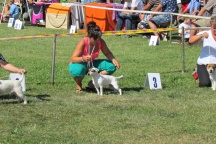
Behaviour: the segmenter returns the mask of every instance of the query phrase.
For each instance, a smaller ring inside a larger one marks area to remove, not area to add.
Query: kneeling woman
[[[202,31],[197,34],[198,35],[193,36],[189,39],[189,43],[194,43],[200,40],[202,40],[201,53],[197,61],[197,69],[199,81],[199,86],[202,87],[210,87],[211,85],[211,83],[208,72],[207,73],[206,66],[208,64],[216,64],[216,16],[212,16],[210,21],[211,29],[207,31]]]
[[[99,69],[100,70],[100,74],[109,75],[113,74],[116,70],[117,67],[117,69],[121,68],[119,63],[115,58],[112,53],[107,46],[105,41],[101,38],[102,34],[102,33],[100,29],[96,24],[94,21],[87,23],[87,27],[88,35],[79,41],[71,57],[69,66],[69,70],[76,83],[76,92],[78,93],[82,91],[82,81],[84,77],[87,73],[89,68],[93,66]],[[100,50],[106,56],[108,60],[104,59],[95,59],[99,56]]]

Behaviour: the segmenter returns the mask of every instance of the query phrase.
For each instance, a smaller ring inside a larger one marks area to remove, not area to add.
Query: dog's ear
[[[95,68],[91,68],[95,71],[93,72],[97,72],[98,74],[99,70],[100,69]]]

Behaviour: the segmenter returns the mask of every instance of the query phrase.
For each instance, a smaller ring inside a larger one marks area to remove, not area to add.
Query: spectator
[[[8,72],[20,73],[21,74],[22,73],[26,73],[26,70],[24,69],[17,68],[17,67],[7,62],[4,58],[2,54],[0,54],[0,67],[4,69],[5,70],[10,71]]]
[[[178,9],[178,13],[182,13],[182,9],[181,6],[182,8],[181,0],[176,0],[177,2]]]
[[[178,13],[182,13],[181,6],[182,8],[181,0],[176,0],[177,2],[177,11]],[[178,19],[175,19],[174,22],[174,26],[177,26],[179,24]]]
[[[216,34],[216,16],[212,16],[210,21],[210,25],[211,29],[206,31],[199,32],[198,34],[191,37],[190,36],[189,42],[192,44],[196,42],[201,40],[202,42],[202,47],[200,56],[198,57],[197,64],[197,70],[199,81],[199,87],[210,87],[211,85],[211,83],[208,72],[207,73],[206,66],[208,64],[216,64],[216,40],[215,42]],[[211,0],[209,0],[210,3]],[[216,0],[212,0],[214,1]]]
[[[183,12],[188,6],[191,0],[181,0],[181,11]]]
[[[19,15],[19,9],[17,5],[15,3],[14,5],[14,0],[10,0],[10,3],[9,1],[7,8],[8,6],[9,10],[4,12],[6,13],[3,15],[3,21],[7,22],[9,19],[10,18],[18,19]]]
[[[71,57],[69,66],[69,70],[76,83],[76,93],[78,93],[82,92],[82,81],[84,77],[87,73],[89,68],[93,66],[99,69],[100,70],[100,74],[109,75],[115,72],[116,68],[120,68],[120,64],[119,63],[115,58],[112,53],[107,46],[105,41],[101,38],[102,34],[101,30],[100,29],[96,24],[96,23],[92,21],[87,24],[87,26],[88,36],[80,40],[75,49]],[[99,56],[100,50],[101,50],[103,54],[107,57],[108,60],[104,59],[95,59]],[[91,81],[89,83],[89,87],[94,88]]]
[[[142,10],[147,11],[154,11],[157,6],[159,5],[161,0],[149,0],[145,6],[144,6]],[[137,27],[141,29],[146,28],[148,28],[148,18],[149,14],[142,14],[142,12],[139,16],[141,21],[138,23]]]
[[[171,18],[170,14],[166,14],[160,15],[154,17],[153,18],[154,14],[151,14],[149,18],[149,22],[148,23],[151,29],[155,30],[158,28],[156,27],[168,26],[170,24]],[[173,0],[161,0],[161,3],[155,8],[154,12],[157,12],[162,9],[162,12],[177,12],[177,1]],[[154,32],[154,35],[157,36],[158,36],[158,43],[160,39],[158,32]],[[165,34],[164,36],[163,34],[162,39],[164,39],[165,41],[166,37]]]
[[[28,0],[26,4],[25,5],[25,12],[23,14],[23,21],[30,21],[30,16],[31,18],[33,4],[33,0]],[[30,15],[29,16],[29,14],[30,14]]]
[[[116,27],[116,31],[121,30],[123,26],[124,22],[125,22],[126,28],[126,30],[130,30],[135,29],[137,28],[132,28],[132,25],[136,23],[136,22],[134,21],[139,20],[139,13],[130,12],[126,12],[124,11],[118,15],[118,17]],[[142,9],[144,5],[142,0],[132,0],[132,3],[131,0],[125,0],[124,7],[123,5],[123,10],[129,9],[127,8],[130,7],[130,10],[142,10]],[[126,38],[130,38],[133,36],[129,35],[125,35]],[[125,21],[126,20],[126,23]]]
[[[179,30],[178,31],[180,39],[180,44],[182,40],[182,35],[184,35],[184,42],[187,44],[189,40],[190,34],[190,30],[187,29],[191,27],[191,19],[187,17],[184,17],[184,22],[179,25]],[[184,29],[184,34],[181,32],[183,32],[182,29],[183,27]]]
[[[10,16],[5,13],[8,12],[10,8],[10,5],[8,4],[4,4],[6,5],[2,4],[3,8],[3,10],[1,14],[0,12],[0,17],[2,21],[4,21],[6,20],[2,18],[7,17],[8,17]]]
[[[191,0],[191,1],[186,9],[182,12],[183,14],[187,13],[188,10],[189,12],[189,14],[193,15],[197,15],[200,9],[200,4],[199,0]]]
[[[200,4],[199,0],[191,0],[188,6],[187,7],[182,13],[183,14],[187,13],[189,10],[189,14],[193,15],[197,15],[200,9]],[[181,16],[178,16],[177,19],[180,20]]]
[[[207,17],[216,16],[216,0],[208,0],[207,4],[200,10],[197,16],[205,16]],[[209,27],[210,25],[210,20],[208,19],[194,19],[192,22],[192,28],[199,27]],[[190,32],[190,36],[194,36],[195,35],[197,31],[195,30],[191,30]]]

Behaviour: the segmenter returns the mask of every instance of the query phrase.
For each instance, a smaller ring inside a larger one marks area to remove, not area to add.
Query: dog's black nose
[[[210,70],[210,73],[214,72],[212,71],[214,70]]]

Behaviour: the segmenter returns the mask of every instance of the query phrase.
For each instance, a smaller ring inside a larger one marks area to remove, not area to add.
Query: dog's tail
[[[121,75],[121,76],[115,78],[118,79],[119,79],[123,77],[125,75]]]

